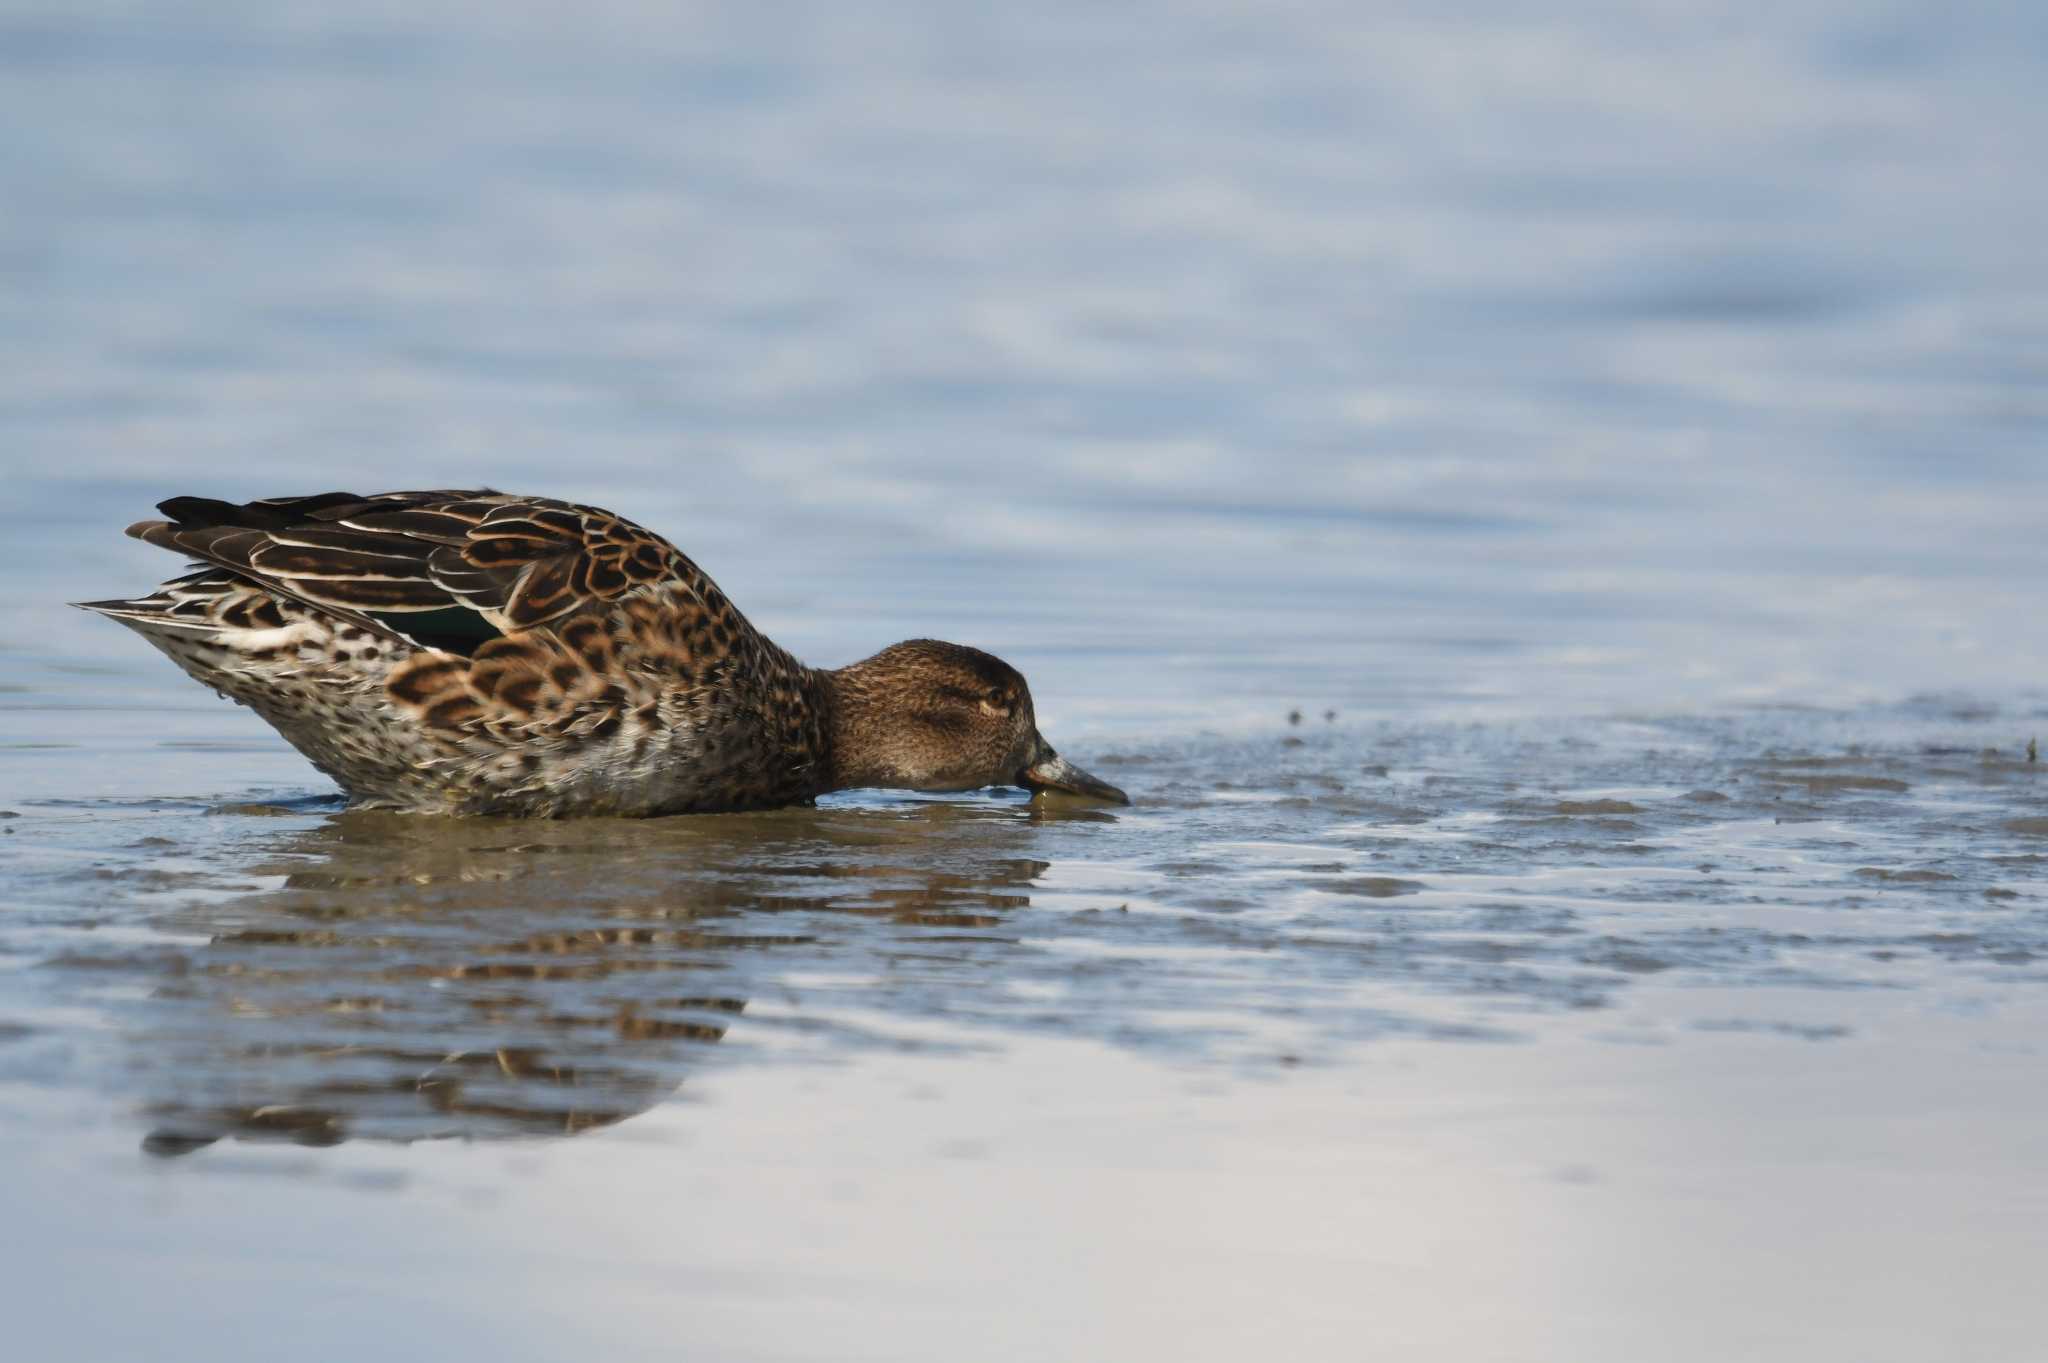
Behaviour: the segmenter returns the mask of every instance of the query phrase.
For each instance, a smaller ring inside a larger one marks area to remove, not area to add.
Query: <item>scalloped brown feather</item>
[[[600,508],[484,490],[437,490],[361,496],[343,492],[242,503],[175,497],[160,507],[171,520],[142,522],[130,534],[216,566],[137,601],[91,603],[141,631],[195,677],[255,709],[363,802],[484,812],[652,812],[759,807],[811,798],[829,766],[817,676],[753,629],[713,582],[667,541]],[[433,646],[429,612],[472,611],[485,638],[468,656]]]
[[[259,580],[289,598],[343,612],[376,631],[404,633],[403,625],[371,617],[460,608],[474,611],[499,632],[508,634],[600,607],[639,586],[673,580],[701,589],[707,606],[723,600],[706,576],[664,539],[610,512],[553,499],[513,496],[481,489],[396,492],[364,497],[340,492],[238,504],[195,498],[173,498],[159,505],[169,521],[143,521],[129,528],[130,535]]]

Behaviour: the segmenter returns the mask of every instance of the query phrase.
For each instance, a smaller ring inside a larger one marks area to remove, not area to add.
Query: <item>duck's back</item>
[[[756,632],[709,578],[666,540],[599,508],[479,490],[279,498],[239,505],[188,497],[162,503],[167,520],[138,523],[128,533],[211,565],[137,600],[85,603],[134,627],[197,679],[254,709],[363,805],[462,812],[643,814],[760,807],[807,799],[817,788],[825,749],[814,674]]]

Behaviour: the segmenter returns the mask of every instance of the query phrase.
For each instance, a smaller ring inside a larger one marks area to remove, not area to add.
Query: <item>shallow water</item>
[[[2042,381],[2048,379],[2041,21],[2023,5],[1932,18],[1819,0],[1736,20],[1683,7],[1122,6],[972,15],[935,5],[749,10],[372,4],[334,15],[216,2],[170,10],[18,3],[0,15],[0,101],[17,155],[0,161],[0,568],[0,1197],[10,1358],[247,1357],[1210,1358],[2034,1360],[2045,1329],[2048,786],[2027,746],[2048,724]],[[1049,737],[1135,804],[855,793],[776,814],[639,822],[443,821],[356,814],[257,720],[190,685],[136,638],[59,603],[149,586],[176,565],[117,532],[162,496],[482,482],[611,504],[677,539],[768,633],[820,664],[925,633],[990,647],[1027,672]]]

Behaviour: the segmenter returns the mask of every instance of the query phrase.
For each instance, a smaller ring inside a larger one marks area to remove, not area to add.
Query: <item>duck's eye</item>
[[[980,703],[982,708],[989,713],[999,715],[1009,715],[1011,708],[1010,698],[1000,689],[992,689],[982,696]]]

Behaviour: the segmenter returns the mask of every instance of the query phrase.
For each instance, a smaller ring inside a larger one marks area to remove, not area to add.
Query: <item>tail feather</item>
[[[485,614],[437,580],[435,562],[456,556],[472,530],[497,508],[475,500],[496,493],[438,490],[359,496],[345,491],[266,499],[240,504],[192,495],[165,499],[158,508],[169,520],[140,520],[126,529],[130,537],[225,568],[270,591],[399,645],[413,640],[383,618],[387,614],[441,613],[452,608]],[[518,580],[524,559],[502,570]],[[531,537],[515,536],[505,542],[526,545]],[[503,631],[485,620],[490,636]],[[553,540],[533,541],[552,549]]]
[[[148,595],[136,598],[72,603],[78,607],[121,621],[146,632],[168,630],[217,635],[229,632],[273,630],[287,625],[286,602],[257,584],[224,569],[209,567],[165,583]],[[290,603],[294,615],[304,610],[295,603]]]
[[[74,607],[134,625],[160,629],[177,629],[203,633],[217,633],[223,626],[211,620],[177,616],[171,613],[169,602],[159,597],[131,600],[112,600],[68,603]]]

